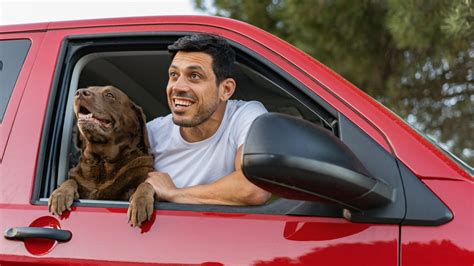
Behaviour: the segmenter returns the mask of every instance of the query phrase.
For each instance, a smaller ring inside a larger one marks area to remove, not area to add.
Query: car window
[[[68,50],[58,61],[65,69],[54,78],[60,81],[58,86],[52,88],[52,95],[55,95],[56,101],[51,103],[50,128],[45,129],[45,133],[47,145],[43,145],[37,174],[33,201],[44,205],[52,191],[66,179],[69,169],[77,164],[80,153],[75,144],[75,118],[72,105],[75,92],[80,87],[112,85],[122,90],[137,104],[141,106],[149,121],[159,116],[163,116],[169,113],[165,90],[168,79],[167,72],[171,59],[166,47],[181,36],[168,36],[135,38],[132,42],[129,38],[111,40],[103,39],[82,39],[76,38],[66,39],[63,47]],[[266,65],[243,47],[234,43],[237,54],[234,77],[237,81],[238,86],[233,98],[241,100],[258,100],[271,112],[283,113],[310,121],[328,129],[337,135],[336,111],[322,106],[314,99],[315,95],[305,95],[302,91],[309,91],[308,88],[298,89],[301,84],[284,76],[284,74]],[[295,205],[302,206],[300,201],[281,200],[262,207],[250,207],[212,206],[213,209],[227,212],[258,213],[284,213],[295,209]],[[209,206],[200,206],[159,202],[159,209],[178,209],[209,210]],[[106,206],[123,207],[127,202],[99,201],[81,200],[80,204],[101,207]],[[320,210],[322,216],[340,216],[340,211],[318,205],[310,208]],[[76,49],[68,49],[71,45]]]
[[[0,123],[2,122],[8,103],[14,88],[21,69],[22,67],[32,41],[26,40],[5,40],[0,42],[0,96]]]

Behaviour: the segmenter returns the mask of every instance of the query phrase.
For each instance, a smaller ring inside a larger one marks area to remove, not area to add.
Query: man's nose
[[[75,94],[76,97],[86,98],[91,96],[93,94],[87,89],[78,89]]]
[[[184,91],[188,91],[189,89],[189,83],[185,76],[184,75],[180,75],[171,85],[171,87],[173,90]]]

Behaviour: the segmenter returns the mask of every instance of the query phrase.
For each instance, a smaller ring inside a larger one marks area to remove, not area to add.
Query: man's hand
[[[161,172],[150,172],[146,181],[152,185],[158,198],[169,202],[189,204],[205,204],[228,205],[257,205],[264,204],[270,198],[271,194],[248,181],[241,171],[241,165],[240,161],[242,150],[241,146],[237,153],[235,163],[235,171],[210,184],[199,185],[183,188],[177,188],[173,182],[169,174]]]
[[[160,172],[149,172],[148,174],[148,178],[145,182],[151,184],[159,200],[172,201],[173,191],[174,193],[177,189],[171,178],[168,173]]]

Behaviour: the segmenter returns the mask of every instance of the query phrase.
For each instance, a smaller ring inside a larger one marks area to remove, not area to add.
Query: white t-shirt
[[[223,120],[215,134],[209,138],[198,142],[191,143],[184,140],[180,133],[179,127],[173,123],[171,114],[164,117],[159,117],[147,123],[147,128],[151,150],[154,156],[154,166],[157,171],[168,173],[171,177],[175,185],[179,188],[187,187],[202,184],[208,184],[213,182],[224,176],[229,174],[235,170],[234,163],[237,150],[244,142],[250,126],[254,119],[263,113],[267,112],[265,108],[260,102],[254,101],[249,102],[237,100],[228,100]]]

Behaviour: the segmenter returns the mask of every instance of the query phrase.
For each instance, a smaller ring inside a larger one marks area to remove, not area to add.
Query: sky
[[[193,9],[192,0],[139,0],[135,1],[105,0],[64,0],[60,1],[56,0],[51,1],[37,0],[0,0],[0,25],[5,25],[44,22],[72,20],[85,19],[119,17],[142,16],[171,15],[205,15],[204,13]]]

